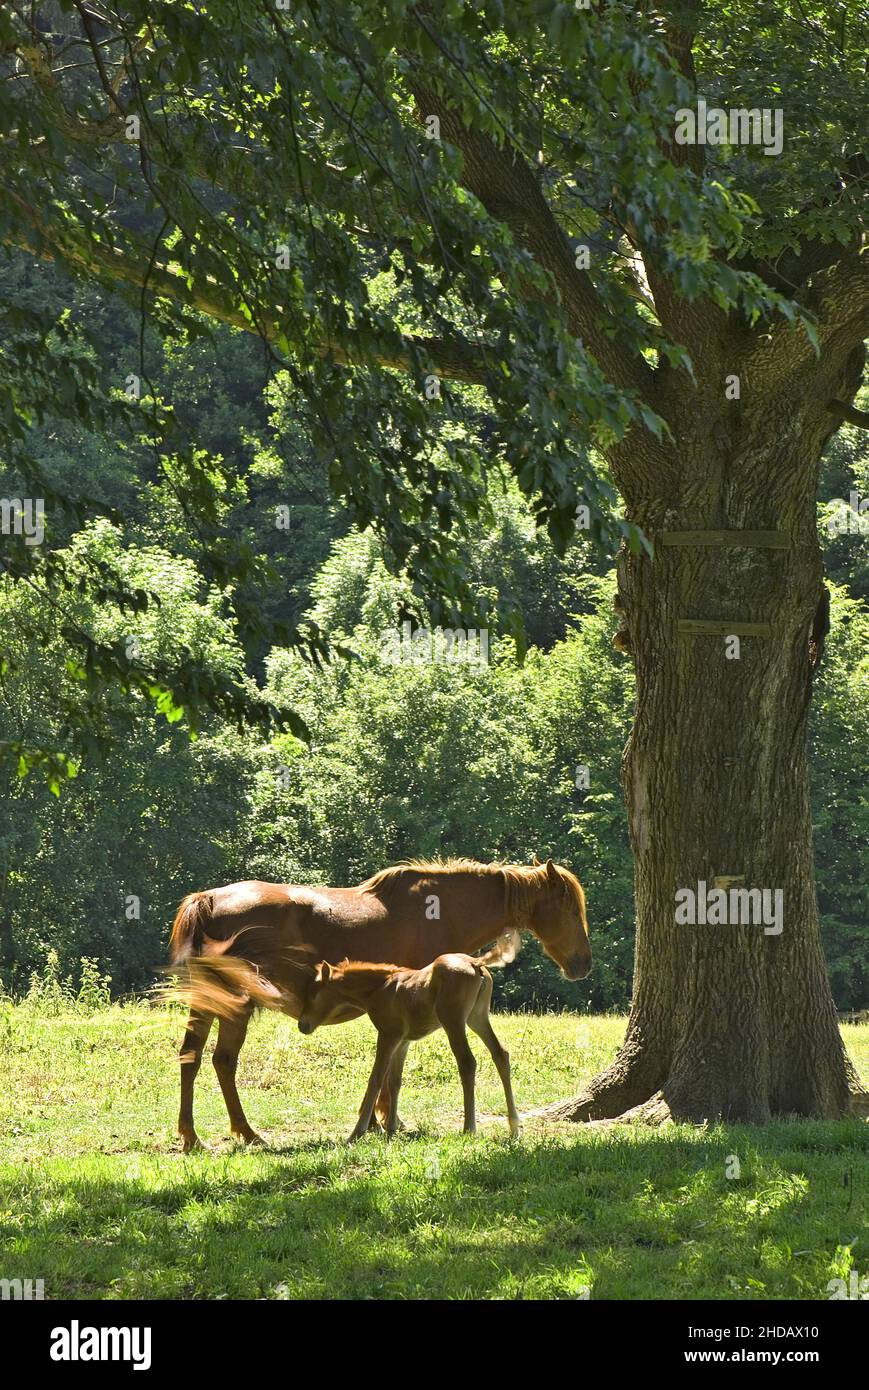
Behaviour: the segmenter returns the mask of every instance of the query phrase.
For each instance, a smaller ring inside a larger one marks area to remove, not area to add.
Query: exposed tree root
[[[654,1059],[626,1047],[616,1057],[610,1067],[592,1080],[585,1091],[577,1097],[555,1103],[529,1113],[549,1120],[581,1123],[615,1119],[640,1107],[658,1094],[666,1076],[666,1060],[660,1057]]]
[[[783,1118],[777,1107],[772,1114],[761,1093],[753,1108],[746,1103],[736,1110],[730,1097],[710,1091],[708,1115],[703,1104],[704,1087],[688,1086],[684,1082],[694,1079],[679,1067],[685,1060],[660,1047],[643,1047],[641,1039],[629,1032],[624,1045],[609,1067],[590,1081],[582,1094],[525,1113],[524,1118],[597,1125],[639,1123],[647,1125],[662,1125],[677,1121],[698,1124],[712,1122],[727,1114],[743,1123],[763,1124],[775,1117]],[[789,1117],[845,1114],[869,1120],[869,1092],[863,1088],[851,1063],[847,1062],[850,1097],[846,1106],[838,1097],[832,1101],[823,1088],[809,1088],[801,1095],[796,1084],[786,1090],[795,1103]]]
[[[615,1115],[604,1117],[588,1115],[589,1108],[597,1110],[597,1104],[586,1096],[526,1113],[521,1118],[543,1118],[551,1121],[582,1122],[594,1128],[607,1128],[620,1124],[640,1124],[657,1127],[672,1123],[673,1119],[669,1106],[663,1094],[660,1090],[640,1104]]]
[[[594,1126],[609,1126],[615,1124],[642,1124],[652,1126],[662,1126],[684,1117],[688,1123],[704,1123],[695,1116],[683,1117],[673,1114],[664,1091],[660,1089],[636,1103],[626,1107],[618,1104],[625,1092],[624,1085],[614,1085],[602,1090],[595,1088],[593,1083],[589,1090],[579,1096],[524,1113],[522,1119],[541,1118],[545,1120],[588,1124]],[[848,1114],[869,1121],[869,1093],[855,1089],[851,1093]],[[796,1114],[791,1118],[802,1118]],[[603,1076],[596,1080],[603,1082]]]
[[[623,1113],[615,1122],[620,1123],[633,1123],[651,1126],[660,1126],[672,1123],[673,1119],[669,1106],[663,1092],[659,1091],[644,1102]]]
[[[862,1090],[851,1090],[850,1097],[850,1115],[869,1120],[869,1093]]]

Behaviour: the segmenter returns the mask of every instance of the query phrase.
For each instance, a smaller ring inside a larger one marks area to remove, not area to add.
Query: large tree
[[[407,0],[224,0],[195,4],[62,2],[8,6],[0,20],[3,238],[6,245],[133,295],[164,332],[195,331],[204,315],[259,335],[273,367],[288,374],[313,451],[357,521],[376,527],[394,564],[405,568],[432,617],[468,617],[473,602],[462,566],[462,522],[484,510],[487,470],[510,468],[559,548],[580,518],[602,539],[621,532],[619,645],[637,664],[637,715],[623,762],[636,870],[637,951],[634,1001],[625,1045],[611,1068],[559,1112],[580,1119],[636,1113],[763,1122],[776,1113],[833,1116],[845,1112],[854,1078],[842,1048],[819,940],[807,788],[806,723],[825,617],[815,498],[821,450],[844,418],[854,419],[869,320],[869,270],[863,242],[866,17],[856,5],[826,0],[662,4]],[[756,925],[688,926],[675,920],[676,891],[702,884],[782,891],[782,932]],[[16,465],[25,478],[40,476],[27,450],[27,410],[56,394],[36,318],[10,321],[26,350],[3,405],[18,428]],[[177,672],[130,673],[118,656],[90,648],[86,672],[194,699]],[[174,477],[195,518],[210,518],[215,480],[177,445]],[[18,548],[9,572],[49,590],[58,577],[47,559]],[[605,460],[625,506],[614,518],[598,461]],[[213,570],[220,549],[204,525],[202,554]],[[170,427],[150,400],[155,434]]]

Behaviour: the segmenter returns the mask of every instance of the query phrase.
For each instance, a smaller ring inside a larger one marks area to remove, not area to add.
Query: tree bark
[[[752,416],[732,403],[730,420],[712,406],[681,422],[669,470],[681,474],[682,488],[669,504],[625,487],[629,514],[655,542],[654,559],[623,553],[617,565],[626,641],[637,668],[636,718],[623,758],[623,778],[635,864],[637,938],[633,1002],[625,1042],[612,1065],[580,1097],[543,1111],[550,1117],[580,1120],[626,1118],[765,1123],[774,1115],[836,1117],[847,1112],[854,1076],[843,1047],[822,953],[814,885],[806,737],[813,674],[809,640],[823,585],[815,506],[817,466],[830,425],[819,399],[806,408],[785,400]],[[676,890],[730,883],[750,889],[782,890],[782,933],[766,933],[762,924],[678,925]],[[741,636],[738,657],[726,639],[747,622],[770,634]],[[721,631],[704,634],[679,629],[682,619],[723,624]],[[757,542],[762,531],[780,531],[779,548]],[[746,543],[716,532],[755,532]]]

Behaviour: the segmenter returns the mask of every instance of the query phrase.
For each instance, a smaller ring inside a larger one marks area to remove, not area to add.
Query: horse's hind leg
[[[178,1130],[185,1153],[202,1146],[195,1131],[193,1117],[193,1095],[195,1079],[200,1067],[202,1054],[213,1020],[214,1016],[194,1009],[190,1014],[180,1053],[181,1091]]]
[[[212,1060],[228,1111],[232,1136],[247,1144],[260,1144],[264,1142],[250,1126],[244,1113],[238,1093],[235,1079],[239,1053],[245,1039],[253,1008],[241,1017],[233,1020],[220,1019],[217,1042]]]
[[[489,1015],[489,1006],[492,990],[490,981],[487,988],[482,991],[468,1018],[468,1025],[481,1039],[488,1049],[498,1071],[504,1089],[511,1137],[516,1138],[520,1132],[520,1124],[512,1089],[509,1053],[503,1048],[494,1032]]]

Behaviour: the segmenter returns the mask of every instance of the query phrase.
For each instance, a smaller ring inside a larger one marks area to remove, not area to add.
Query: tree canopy
[[[46,412],[149,441],[156,471],[179,500],[200,575],[225,590],[243,648],[250,654],[277,640],[318,660],[329,653],[328,634],[281,611],[260,524],[241,528],[226,503],[234,484],[231,464],[198,444],[156,384],[156,335],[191,343],[218,322],[244,329],[260,344],[260,370],[287,391],[308,459],[359,527],[373,526],[390,567],[409,576],[407,610],[438,620],[498,619],[523,646],[521,612],[508,594],[482,599],[469,581],[468,536],[491,509],[489,479],[511,476],[560,554],[571,541],[581,505],[598,542],[649,543],[619,514],[617,491],[643,490],[646,466],[664,467],[671,401],[727,367],[710,347],[709,325],[726,323],[739,340],[756,391],[867,321],[869,288],[862,248],[866,14],[850,3],[636,5],[386,0],[183,4],[58,2],[7,6],[0,17],[1,239],[11,252],[40,258],[128,299],[142,320],[137,342],[107,361],[85,316],[18,300],[4,306],[2,412],[15,474],[25,495],[47,499],[48,546],[3,541],[5,569],[58,605],[82,588],[142,612],[153,597],[90,558],[72,575],[61,547],[62,518],[106,510],[70,476],[52,480],[32,447],[32,430]],[[213,708],[238,719],[305,730],[294,711],[279,711],[186,657],[160,664],[69,625],[69,657],[98,706],[110,688],[138,691],[172,716]],[[675,115],[702,98],[783,112],[783,145],[774,158],[760,144],[678,144]],[[89,744],[99,721],[71,721],[69,746]],[[20,760],[47,755],[52,776],[63,770],[63,754],[13,747]],[[849,399],[830,412],[830,430],[852,407]]]

